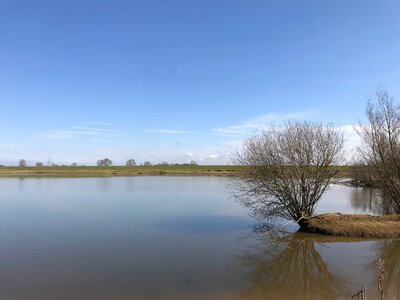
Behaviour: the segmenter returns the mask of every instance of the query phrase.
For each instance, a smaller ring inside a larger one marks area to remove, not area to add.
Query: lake
[[[255,220],[248,215],[249,211],[231,198],[228,185],[230,179],[221,177],[160,177],[66,178],[0,178],[0,299],[97,299],[348,299],[363,286],[367,286],[368,296],[373,300],[377,295],[377,260],[384,256],[386,273],[385,292],[390,299],[400,297],[400,242],[396,240],[359,240],[329,237],[314,234],[294,233],[283,238],[273,239],[253,231]],[[318,205],[317,212],[379,213],[379,200],[372,190],[333,185]],[[297,226],[290,226],[294,232]]]

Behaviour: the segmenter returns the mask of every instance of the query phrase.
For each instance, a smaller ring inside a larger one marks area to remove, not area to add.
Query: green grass
[[[176,166],[170,165],[165,166],[137,166],[133,167],[117,166],[104,167],[92,166],[79,166],[75,167],[69,166],[33,167],[0,167],[0,177],[99,177],[122,176],[171,175],[190,176],[194,175],[205,176],[231,176],[245,171],[246,167],[241,166],[223,165],[180,165]],[[339,177],[347,177],[352,167],[344,166],[336,166],[331,168],[333,168],[339,172]]]
[[[92,166],[79,166],[75,167],[69,166],[33,167],[0,167],[0,176],[5,177],[22,176],[27,177],[32,176],[55,177],[91,177],[114,176],[127,176],[150,175],[228,175],[237,173],[242,171],[245,169],[239,166],[217,165],[187,165],[171,166],[137,166],[133,167],[117,166],[104,167]]]

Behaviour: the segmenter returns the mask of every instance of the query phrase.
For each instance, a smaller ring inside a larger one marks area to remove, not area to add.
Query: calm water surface
[[[385,257],[387,277],[385,289],[389,297],[395,298],[400,295],[400,242],[392,240],[358,241],[308,234],[295,233],[284,238],[272,240],[252,232],[253,219],[248,215],[248,211],[230,198],[227,178],[200,177],[119,177],[114,178],[56,179],[0,179],[0,299],[179,299],[347,299],[364,285],[368,286],[371,299],[377,295],[377,271],[376,262],[379,257]],[[334,212],[379,213],[379,201],[372,191],[336,185],[324,197],[318,207],[318,212]]]

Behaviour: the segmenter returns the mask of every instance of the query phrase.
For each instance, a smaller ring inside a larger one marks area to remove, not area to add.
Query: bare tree
[[[191,160],[193,161],[190,161],[190,165],[197,165],[197,162],[195,160]]]
[[[128,161],[127,159],[126,166],[129,167],[136,166],[136,161],[133,159],[129,159]]]
[[[152,165],[149,161],[145,161],[143,165],[146,166],[151,166]]]
[[[21,167],[26,167],[27,165],[27,163],[25,159],[20,159],[18,163],[18,166]]]
[[[76,167],[77,165],[77,163],[73,162],[73,164],[72,162],[70,166],[72,167]]]
[[[324,126],[318,123],[295,121],[289,121],[278,127],[272,125],[261,133],[245,140],[242,150],[235,153],[235,163],[247,167],[246,175],[234,178],[234,196],[246,206],[250,207],[257,218],[268,219],[279,217],[296,221],[301,227],[305,218],[309,217],[313,214],[316,205],[338,171],[335,167],[343,161],[343,148],[344,142],[342,133],[330,125]]]
[[[376,187],[376,183],[373,179],[373,173],[374,169],[370,166],[363,160],[357,159],[352,165],[350,171],[350,175],[352,179],[351,183],[355,186],[360,187]]]
[[[384,200],[383,205],[385,213],[400,213],[400,106],[396,104],[385,89],[378,87],[376,94],[377,101],[375,105],[371,100],[368,102],[366,112],[367,120],[367,124],[359,124],[357,130],[362,140],[363,144],[359,149],[358,153],[365,164],[369,166],[372,171],[371,174],[374,185],[379,187]]]
[[[36,165],[38,167],[42,167],[45,165],[41,162],[37,162]]]
[[[105,159],[99,160],[97,161],[97,165],[99,166],[103,166],[107,167],[112,165],[112,161],[110,159],[106,158]]]

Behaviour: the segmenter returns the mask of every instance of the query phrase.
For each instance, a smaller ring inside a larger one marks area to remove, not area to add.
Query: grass
[[[79,166],[75,167],[69,166],[33,167],[0,167],[0,177],[99,177],[120,176],[173,175],[181,175],[228,176],[238,174],[244,171],[245,169],[239,166],[219,165],[187,165],[169,166],[137,166],[133,167],[117,166],[104,167],[92,166]]]
[[[240,174],[245,172],[247,167],[228,165],[168,165],[164,166],[136,166],[132,167],[118,166],[103,167],[93,166],[54,166],[38,167],[34,166],[28,167],[10,167],[6,166],[0,167],[0,177],[100,177],[123,176],[153,176],[157,175],[184,176],[231,176]],[[350,177],[351,167],[345,166],[337,166],[331,167],[340,172],[337,177],[342,178],[346,178]]]
[[[363,214],[350,214],[328,213],[311,217],[305,220],[304,225],[300,230],[307,232],[338,236],[372,238],[400,238],[400,215],[394,215],[374,216]]]

